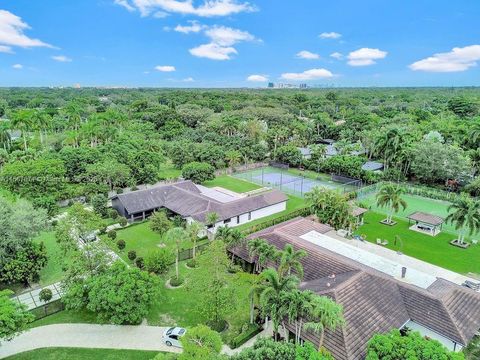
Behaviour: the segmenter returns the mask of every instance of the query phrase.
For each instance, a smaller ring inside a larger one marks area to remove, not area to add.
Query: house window
[[[251,212],[249,212],[248,215],[248,220],[251,220]]]
[[[225,221],[224,219],[224,224],[227,224],[231,222],[231,219],[226,219]]]

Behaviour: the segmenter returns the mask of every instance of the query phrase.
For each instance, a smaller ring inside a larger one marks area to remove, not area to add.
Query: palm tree
[[[214,212],[211,212],[206,215],[206,222],[208,226],[212,226],[214,227],[216,223],[219,219],[219,217],[218,213]]]
[[[31,120],[32,122],[32,128],[38,131],[40,139],[41,144],[43,145],[44,143],[44,138],[43,133],[49,126],[51,122],[51,118],[49,114],[42,110],[35,110],[32,114]]]
[[[386,223],[391,224],[393,221],[393,214],[399,212],[400,206],[405,210],[407,206],[406,202],[401,196],[404,192],[403,188],[397,185],[393,184],[384,184],[376,195],[377,206],[382,207],[388,207],[390,210],[387,216]]]
[[[448,207],[449,214],[445,220],[455,225],[455,229],[460,231],[458,241],[459,244],[464,244],[467,229],[469,229],[469,234],[472,235],[480,230],[480,201],[474,201],[465,197],[461,197]]]
[[[318,350],[320,351],[323,345],[324,337],[324,333],[327,328],[333,331],[339,326],[343,326],[345,322],[343,315],[343,307],[332,300],[324,296],[315,296],[314,298],[312,314],[312,321],[307,322],[303,325],[305,330],[311,330],[315,333],[320,335]]]
[[[9,131],[9,123],[5,121],[1,121],[3,122],[0,122],[0,143],[3,144],[4,151],[10,148],[11,138]]]
[[[12,128],[22,131],[21,132],[24,144],[24,150],[27,150],[27,141],[26,137],[28,132],[32,126],[32,116],[34,111],[30,109],[25,109],[17,111],[13,114],[11,122]]]
[[[244,239],[244,235],[240,230],[226,226],[223,226],[218,229],[216,233],[216,239],[221,240],[226,244],[227,249],[231,249],[239,245]],[[232,265],[234,261],[234,254],[235,253],[231,252],[232,258],[231,256]]]
[[[226,152],[225,156],[227,161],[228,161],[230,167],[233,168],[241,162],[242,156],[241,152],[237,150],[232,150],[227,152]]]
[[[257,260],[255,264],[255,271],[258,272],[265,266],[268,261],[276,261],[280,255],[277,249],[274,245],[269,244],[266,240],[258,238],[249,241],[247,245],[249,252],[249,254],[252,258],[257,257]]]
[[[291,244],[286,244],[283,251],[281,253],[279,271],[282,275],[286,274],[291,275],[292,268],[296,273],[299,278],[303,278],[303,266],[300,260],[306,256],[307,252],[303,249],[295,251]]]
[[[179,278],[179,260],[180,246],[182,242],[183,241],[188,238],[188,235],[184,229],[180,227],[176,227],[169,230],[165,233],[165,241],[166,243],[173,242],[176,244],[176,262],[175,260],[176,275],[177,281]]]
[[[270,268],[263,271],[261,275],[262,277],[262,289],[260,293],[260,301],[262,309],[265,315],[269,316],[272,320],[275,340],[278,340],[278,331],[280,323],[286,314],[285,299],[288,293],[297,287],[299,281],[297,277],[291,275],[289,276],[283,277],[274,269]]]
[[[301,291],[297,289],[293,289],[285,298],[286,302],[286,309],[288,321],[291,323],[294,323],[295,331],[295,343],[299,343],[300,341],[303,324],[303,320],[311,316],[313,309],[315,294],[311,291],[307,290],[305,291]]]
[[[192,252],[192,257],[194,261],[196,257],[196,245],[198,238],[200,232],[204,229],[204,225],[199,222],[195,221],[194,221],[187,225],[186,230],[188,236],[192,242],[193,243]]]

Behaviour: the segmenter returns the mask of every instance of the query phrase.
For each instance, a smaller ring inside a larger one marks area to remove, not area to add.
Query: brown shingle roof
[[[164,207],[184,217],[189,216],[199,221],[205,221],[207,213],[216,212],[219,216],[219,221],[256,210],[288,200],[287,196],[278,190],[274,190],[256,195],[242,198],[227,203],[223,203],[202,194],[193,182],[189,181],[184,181],[173,184],[158,186],[153,188],[122,194],[116,196],[130,215],[159,208]]]
[[[413,213],[407,217],[408,219],[421,222],[432,225],[437,226],[443,223],[444,222],[444,218],[434,215],[423,212],[415,212]]]
[[[307,256],[302,261],[304,268],[304,279],[299,288],[311,290],[321,295],[329,296],[343,306],[346,324],[343,329],[338,329],[334,332],[327,330],[325,334],[325,346],[332,353],[336,360],[364,359],[368,341],[375,334],[401,328],[408,320],[412,320],[453,340],[465,345],[480,328],[480,294],[441,279],[425,289],[401,282],[385,274],[302,239],[300,236],[311,231],[326,233],[330,227],[302,218],[296,218],[285,223],[274,226],[249,236],[250,239],[261,237],[273,244],[278,248],[282,248],[288,243],[307,251]],[[247,261],[252,261],[244,245],[232,251]],[[302,337],[314,343],[318,343],[320,337],[307,331]]]

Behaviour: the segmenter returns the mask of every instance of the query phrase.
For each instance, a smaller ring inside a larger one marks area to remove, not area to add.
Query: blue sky
[[[305,82],[314,85],[359,86],[480,86],[480,2],[476,0],[387,0],[338,0],[334,1],[312,0],[252,0],[248,2],[240,0],[162,0],[1,0],[0,5],[0,86],[71,86],[78,83],[84,86],[223,87],[264,87],[268,81],[290,83]]]

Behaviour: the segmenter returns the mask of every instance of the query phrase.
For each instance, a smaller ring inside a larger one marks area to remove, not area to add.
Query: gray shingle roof
[[[337,360],[364,359],[367,343],[374,334],[387,332],[394,328],[398,329],[410,319],[447,337],[462,344],[466,344],[480,328],[480,294],[441,279],[432,284],[427,290],[396,280],[392,277],[302,239],[299,236],[310,231],[328,232],[329,227],[303,218],[297,218],[287,222],[271,227],[249,236],[250,239],[261,237],[279,248],[283,248],[288,243],[307,251],[308,255],[302,259],[304,270],[304,281],[300,287],[332,298],[343,306],[346,323],[345,327],[334,332],[327,330],[325,334],[325,346]],[[232,251],[247,261],[252,262],[245,247],[241,246]],[[320,337],[307,331],[303,338],[317,344]]]
[[[148,189],[122,194],[116,196],[125,208],[129,214],[134,214],[155,209],[164,207],[184,217],[190,216],[198,221],[205,221],[205,218],[208,213],[215,212],[219,215],[219,221],[256,210],[288,200],[287,196],[278,190],[274,190],[256,195],[242,198],[227,203],[223,203],[203,195],[193,182],[189,181],[183,181],[169,185],[164,185]]]
[[[432,225],[437,226],[443,223],[445,219],[439,216],[438,216],[423,212],[415,212],[408,216],[408,219],[421,222]]]

